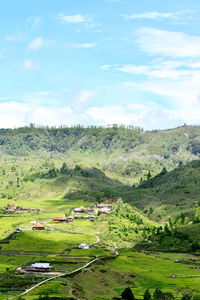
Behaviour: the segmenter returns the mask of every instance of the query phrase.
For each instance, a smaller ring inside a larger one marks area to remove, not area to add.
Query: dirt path
[[[78,268],[73,271],[59,275],[57,275],[42,281],[39,283],[28,289],[24,292],[16,296],[15,296],[8,298],[3,299],[3,300],[7,300],[14,299],[18,297],[26,295],[26,294],[43,284],[47,282],[55,279],[58,278],[70,275],[80,271],[90,265],[96,261],[100,260],[101,259],[103,258],[97,258],[89,262],[83,266]]]
[[[90,261],[83,266],[78,268],[73,271],[59,275],[54,276],[50,278],[44,280],[39,283],[28,289],[22,293],[18,295],[11,297],[3,299],[4,300],[9,300],[17,298],[25,295],[31,291],[47,282],[59,278],[71,275],[72,274],[76,273],[80,271],[97,261],[103,259],[103,257],[98,257],[100,258],[96,258]],[[96,243],[95,241],[92,245],[91,243],[90,246],[97,244],[100,240],[98,236],[97,235],[93,235],[96,237]],[[119,254],[118,251],[114,250],[114,255],[116,258]]]

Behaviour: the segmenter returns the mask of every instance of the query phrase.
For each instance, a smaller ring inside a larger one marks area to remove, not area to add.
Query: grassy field
[[[34,299],[34,295],[47,292],[53,296],[58,296],[62,297],[72,295],[81,299],[108,300],[115,296],[119,296],[126,286],[130,286],[137,299],[142,299],[145,288],[149,288],[152,293],[155,288],[159,288],[166,292],[172,292],[176,298],[180,299],[183,292],[191,292],[195,295],[200,293],[200,272],[191,268],[191,266],[174,263],[173,261],[156,257],[149,255],[141,254],[128,250],[120,251],[120,255],[117,259],[99,262],[82,272],[70,278],[64,278],[50,282],[40,287],[26,296],[26,299]],[[177,274],[176,278],[171,277],[172,274]]]
[[[16,235],[16,240],[10,240],[8,244],[1,244],[1,250],[8,250],[16,251],[20,249],[20,251],[31,252],[40,252],[61,253],[73,247],[77,247],[79,243],[92,243],[96,241],[95,237],[86,234],[62,233],[58,231],[57,232],[39,231],[26,231]]]
[[[180,299],[182,292],[189,291],[200,293],[200,277],[198,257],[192,254],[178,253],[153,253],[149,255],[133,252],[132,247],[137,243],[146,239],[152,234],[154,228],[182,214],[189,220],[187,224],[178,228],[181,232],[188,235],[192,242],[198,243],[200,239],[199,224],[190,224],[199,205],[199,194],[200,166],[199,161],[191,161],[199,157],[199,127],[189,127],[185,126],[174,130],[147,132],[137,129],[126,130],[122,128],[100,129],[95,128],[87,129],[76,128],[59,130],[51,129],[24,128],[14,131],[0,132],[1,140],[5,143],[1,145],[0,194],[0,240],[4,239],[19,227],[23,227],[23,232],[16,235],[16,238],[0,244],[0,300],[14,294],[18,294],[41,279],[38,275],[28,278],[15,274],[14,268],[36,262],[50,262],[55,272],[68,272],[75,269],[96,257],[102,256],[106,258],[87,268],[82,272],[68,278],[61,278],[47,283],[28,294],[25,299],[34,299],[36,295],[47,293],[53,296],[73,296],[80,299],[111,299],[115,296],[119,296],[124,288],[130,286],[137,298],[141,299],[144,291],[147,287],[152,291],[157,287],[172,293]],[[100,215],[95,221],[77,220],[68,224],[56,224],[52,222],[52,217],[70,215],[74,207],[91,205],[106,199],[114,200],[112,215]],[[31,208],[38,208],[38,212],[7,213],[5,209],[8,203]],[[76,249],[79,242],[93,244],[96,240],[95,233],[100,237],[100,243],[87,250]],[[32,221],[44,222],[48,229],[43,232],[31,231]],[[117,259],[108,259],[113,244],[117,244],[120,254]],[[159,174],[164,167],[168,168],[166,174]],[[176,278],[170,277],[173,273],[177,274]],[[151,177],[147,180],[148,171]]]

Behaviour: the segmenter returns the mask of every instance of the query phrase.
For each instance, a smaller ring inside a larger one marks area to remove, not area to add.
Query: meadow
[[[50,281],[28,293],[24,298],[32,300],[38,295],[47,294],[53,297],[68,297],[72,296],[76,299],[109,300],[113,297],[119,297],[124,288],[130,286],[137,299],[142,299],[144,289],[149,288],[151,292],[156,288],[173,293],[178,300],[185,291],[194,295],[200,293],[199,252],[199,195],[200,166],[199,161],[199,127],[184,126],[173,130],[145,132],[138,128],[113,127],[109,128],[43,128],[27,127],[14,130],[0,130],[0,163],[0,241],[0,299],[6,299],[10,296],[18,294],[49,275],[34,275],[28,276],[16,274],[15,269],[36,262],[51,262],[54,272],[66,273],[72,271],[97,257],[102,259],[78,273]],[[78,220],[65,224],[52,223],[52,217],[64,217],[73,214],[73,207],[94,205],[103,201],[111,201],[113,212],[109,215],[97,215],[96,221]],[[184,247],[177,253],[164,253],[168,248],[164,243],[169,241],[169,229],[181,232],[181,238],[186,234],[189,244],[195,243],[196,250],[187,249],[188,253],[183,253]],[[134,246],[141,243],[153,244],[161,238],[156,235],[159,229],[163,240],[163,250],[158,247],[156,252],[142,252],[146,249],[141,247],[140,252],[136,252]],[[5,209],[9,203],[19,207],[37,208],[37,211],[16,212],[10,213]],[[32,231],[33,222],[43,223],[48,228],[44,231]],[[79,243],[94,244],[97,234],[101,241],[87,249],[77,249]],[[12,239],[7,239],[19,226],[23,231],[19,234],[11,235]],[[114,258],[113,245],[116,245],[119,256]],[[166,237],[160,228],[167,224]],[[171,274],[176,274],[174,279]]]

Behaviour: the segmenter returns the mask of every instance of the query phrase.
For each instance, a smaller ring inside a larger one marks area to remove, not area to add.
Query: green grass
[[[55,233],[50,232],[32,231],[26,231],[16,235],[16,240],[10,240],[8,244],[2,244],[1,247],[2,250],[22,251],[33,252],[39,252],[61,253],[68,249],[73,247],[77,247],[78,244],[82,242],[87,243],[92,243],[96,241],[95,237],[85,234],[75,234],[55,232]]]

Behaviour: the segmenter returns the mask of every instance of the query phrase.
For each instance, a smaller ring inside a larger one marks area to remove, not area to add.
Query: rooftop
[[[36,268],[45,268],[43,269],[51,268],[51,267],[50,263],[35,263],[30,265],[27,267]]]

